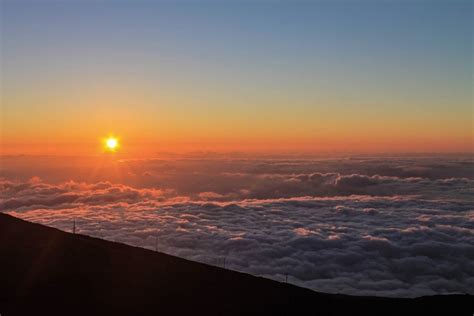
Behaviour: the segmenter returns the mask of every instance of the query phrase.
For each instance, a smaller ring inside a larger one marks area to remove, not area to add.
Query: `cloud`
[[[439,203],[435,200],[423,200],[408,196],[377,197],[356,195],[343,197],[307,197],[261,200],[244,200],[237,202],[214,202],[182,200],[162,200],[162,192],[138,192],[109,184],[87,185],[67,184],[71,187],[81,187],[79,196],[72,201],[56,200],[55,206],[21,206],[17,211],[9,211],[13,215],[70,231],[73,217],[80,233],[152,249],[158,239],[158,250],[175,255],[220,266],[225,258],[228,268],[280,280],[288,273],[290,282],[320,291],[364,295],[413,296],[458,292],[474,294],[474,210],[466,210],[469,203],[457,201]],[[38,192],[60,192],[64,185],[60,185],[55,190],[42,184]],[[97,189],[103,197],[97,200]],[[33,189],[24,189],[31,193]]]
[[[405,157],[393,159],[287,160],[203,160],[180,161],[149,160],[123,161],[133,172],[121,172],[125,177],[122,182],[115,182],[106,177],[97,181],[66,180],[58,182],[44,181],[37,177],[22,180],[0,179],[0,210],[25,219],[70,231],[73,217],[80,233],[151,249],[157,244],[159,251],[215,265],[222,265],[225,257],[227,268],[280,280],[288,273],[289,282],[319,291],[360,295],[411,296],[451,293],[474,293],[474,181],[468,172],[461,174],[460,170],[472,167],[468,159],[409,159]]]
[[[56,185],[48,184],[43,182],[38,177],[34,177],[28,181],[23,183],[18,183],[6,180],[0,180],[0,211],[10,210],[14,209],[21,210],[25,210],[41,208],[72,208],[83,205],[100,205],[119,201],[123,203],[136,203],[144,200],[151,199],[155,201],[162,201],[176,197],[175,191],[169,189],[165,190],[144,188],[146,189],[138,189],[120,184],[113,184],[109,182],[101,182],[93,184],[82,183],[70,181]]]

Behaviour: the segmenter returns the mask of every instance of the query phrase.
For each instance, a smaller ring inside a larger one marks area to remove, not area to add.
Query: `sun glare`
[[[116,151],[119,145],[118,139],[114,137],[108,137],[105,141],[105,148],[109,151]]]

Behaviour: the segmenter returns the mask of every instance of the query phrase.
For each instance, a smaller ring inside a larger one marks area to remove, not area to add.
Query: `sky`
[[[403,297],[455,293],[474,293],[474,236],[473,21],[473,2],[455,0],[237,1],[58,0],[54,1],[0,0],[1,87],[0,126],[0,212],[70,232],[74,218],[78,233],[151,249],[218,266],[226,259],[227,268],[269,278],[290,283],[323,292]],[[113,134],[119,142],[118,148],[105,151],[104,140]]]
[[[226,152],[473,152],[473,53],[472,49],[473,5],[471,1],[109,1],[5,1],[1,1],[1,154],[93,155],[101,152],[101,139],[112,133],[121,139],[121,155],[151,155],[162,152],[209,151]]]

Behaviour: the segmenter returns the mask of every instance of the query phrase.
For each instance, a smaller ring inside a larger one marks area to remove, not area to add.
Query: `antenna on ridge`
[[[73,222],[73,234],[77,233],[76,232],[76,222],[74,217]]]

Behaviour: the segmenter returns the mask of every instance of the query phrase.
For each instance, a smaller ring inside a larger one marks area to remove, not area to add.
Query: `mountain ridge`
[[[418,313],[429,315],[472,315],[474,307],[472,295],[442,295],[413,298],[391,298],[319,293],[293,285],[204,264],[145,249],[78,234],[72,234],[53,228],[25,221],[0,212],[0,314],[4,316],[40,314],[45,315],[148,315],[165,314],[182,315],[193,314],[202,315],[343,315],[347,314],[376,315],[398,315],[405,312]]]

